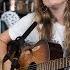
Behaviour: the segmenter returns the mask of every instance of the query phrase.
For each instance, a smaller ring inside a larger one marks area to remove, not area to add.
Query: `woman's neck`
[[[53,8],[54,7],[50,8],[50,9],[53,14],[57,20],[60,24],[63,24],[64,12],[65,7],[66,3],[66,2],[58,6],[56,6]]]

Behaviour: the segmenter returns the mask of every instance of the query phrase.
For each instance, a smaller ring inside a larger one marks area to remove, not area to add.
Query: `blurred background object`
[[[34,12],[34,3],[33,3],[33,0],[0,0],[0,33],[6,30],[8,26],[6,25],[6,21],[4,17],[6,17],[7,18],[7,15],[2,15],[7,12],[6,12],[11,11],[11,12],[15,12],[19,18],[21,18],[27,14],[32,12]],[[8,16],[8,18],[11,18],[12,20],[14,19],[12,17]],[[2,17],[2,20],[1,20],[1,17]],[[7,13],[8,15],[9,13]],[[5,20],[4,22],[3,20]],[[17,21],[19,21],[17,20]],[[3,18],[4,18],[4,19]],[[9,21],[8,22],[9,22]],[[14,22],[14,21],[13,22]]]
[[[23,16],[27,14],[28,13],[33,12],[33,7],[32,9],[33,4],[33,0],[17,0],[16,3],[16,12],[20,15],[22,16],[23,14]]]
[[[6,23],[6,24],[8,28],[15,24],[16,24],[16,22],[20,20],[20,19],[17,13],[12,11],[6,11],[8,12],[4,12],[1,16],[1,20]]]
[[[11,0],[9,1],[10,3],[10,9],[11,11],[15,11],[16,9],[15,10],[16,4],[16,0]]]
[[[17,0],[16,3],[16,12],[21,15],[23,15],[27,13],[26,9],[26,5],[24,0]]]
[[[22,15],[26,14],[30,12],[33,12],[34,10],[34,5],[33,0],[0,0],[0,17],[1,15],[1,14],[9,10],[17,12],[17,13]]]

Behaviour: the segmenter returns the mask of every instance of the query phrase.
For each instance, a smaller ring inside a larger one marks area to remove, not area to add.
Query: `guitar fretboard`
[[[42,63],[37,65],[37,70],[56,70],[69,67],[70,65],[70,57],[66,57],[68,58],[63,58],[52,60],[51,60],[46,63]]]
[[[70,65],[70,57],[66,57],[68,58],[63,58],[52,60],[51,60],[46,63],[42,63],[35,65],[37,64],[33,65],[29,65],[31,70],[34,70],[32,69],[36,70],[34,69],[35,67],[36,69],[37,70],[56,70],[69,67]],[[27,70],[28,68],[29,67],[25,68],[27,67],[23,67],[20,69],[26,69]],[[36,67],[36,66],[37,66],[38,67]]]

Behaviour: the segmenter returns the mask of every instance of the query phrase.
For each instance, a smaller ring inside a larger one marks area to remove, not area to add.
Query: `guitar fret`
[[[48,70],[50,70],[50,62],[48,62]]]
[[[64,57],[62,61],[63,61],[63,63],[62,67],[64,68]]]
[[[53,69],[52,66],[52,59],[50,62],[50,70]]]
[[[42,70],[45,70],[44,63],[42,63]]]
[[[49,61],[49,70],[51,70],[51,61]]]
[[[56,59],[55,62],[55,70],[59,69],[58,68],[58,59]]]
[[[40,70],[40,64],[37,64],[37,69],[35,70]]]
[[[61,64],[59,59],[58,61],[58,66],[60,70],[61,68]]]
[[[61,69],[61,63],[62,65],[60,58],[58,61],[58,69]]]
[[[46,70],[46,67],[44,62],[43,64],[43,69],[41,70]]]
[[[43,65],[44,70],[46,70],[46,66],[44,62]]]
[[[70,65],[70,58],[68,56],[67,61],[67,67],[69,67]]]
[[[58,69],[60,69],[60,60],[58,60]]]
[[[64,62],[64,67],[66,67],[70,66],[70,58],[68,56],[67,58],[63,58]]]
[[[48,61],[47,64],[46,68],[47,66],[47,70],[50,70],[51,66],[50,68],[50,61]]]
[[[37,69],[35,70],[56,70],[61,69],[67,67],[69,67],[70,65],[70,57],[66,57],[68,58],[63,58],[52,60],[51,60],[46,63],[42,63],[37,65]],[[34,67],[29,68],[32,69]]]
[[[38,64],[37,69],[37,70],[41,70],[41,64]]]
[[[69,67],[70,65],[70,57],[68,57]]]
[[[52,66],[51,67],[52,61],[49,61],[49,69],[51,70]]]
[[[55,61],[53,61],[53,62],[54,69],[52,70],[55,70]]]
[[[42,63],[42,70],[46,70],[46,68],[45,63]]]
[[[42,70],[42,63],[41,65],[41,69],[39,70]]]
[[[38,70],[46,70],[46,64],[44,63],[39,64],[42,65],[38,67],[42,67]]]
[[[55,61],[51,60],[51,70],[55,70]]]
[[[66,68],[67,66],[67,57],[66,59]]]
[[[64,59],[60,58],[60,68],[63,68],[63,60]]]
[[[46,65],[46,70],[49,70],[49,66],[48,61]]]
[[[64,62],[64,67],[66,67],[66,58],[63,58]]]
[[[48,70],[48,63],[46,63],[45,66],[46,68],[44,69]]]
[[[41,65],[41,70],[43,69],[42,63]]]

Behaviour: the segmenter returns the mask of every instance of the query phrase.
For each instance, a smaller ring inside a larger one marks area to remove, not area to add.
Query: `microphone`
[[[12,63],[12,59],[15,57],[17,57],[17,59],[20,55],[20,50],[19,52],[20,48],[19,45],[20,47],[20,42],[19,44],[18,40],[13,40],[15,41],[10,41],[8,45],[9,47],[8,51],[3,60],[3,63],[9,59]],[[14,55],[15,55],[15,56],[14,57]]]
[[[26,31],[22,36],[16,38],[16,40],[10,41],[8,44],[9,47],[8,52],[5,56],[3,60],[3,63],[9,59],[11,62],[14,57],[19,58],[21,51],[21,47],[20,46],[25,43],[25,39],[30,33],[37,25],[37,22],[34,22]]]
[[[36,26],[37,24],[37,22],[34,22],[27,30],[22,36],[15,38],[17,39],[12,41],[8,44],[9,46],[8,53],[6,54],[3,60],[2,67],[3,69],[4,64],[3,66],[4,62],[5,62],[9,59],[12,63],[11,68],[11,70],[14,70],[14,68],[18,69],[20,66],[18,62],[18,60],[20,56],[21,50],[21,46],[24,45],[25,41],[25,39]],[[14,60],[14,58],[15,58],[15,59]],[[14,64],[15,63],[17,64]]]

